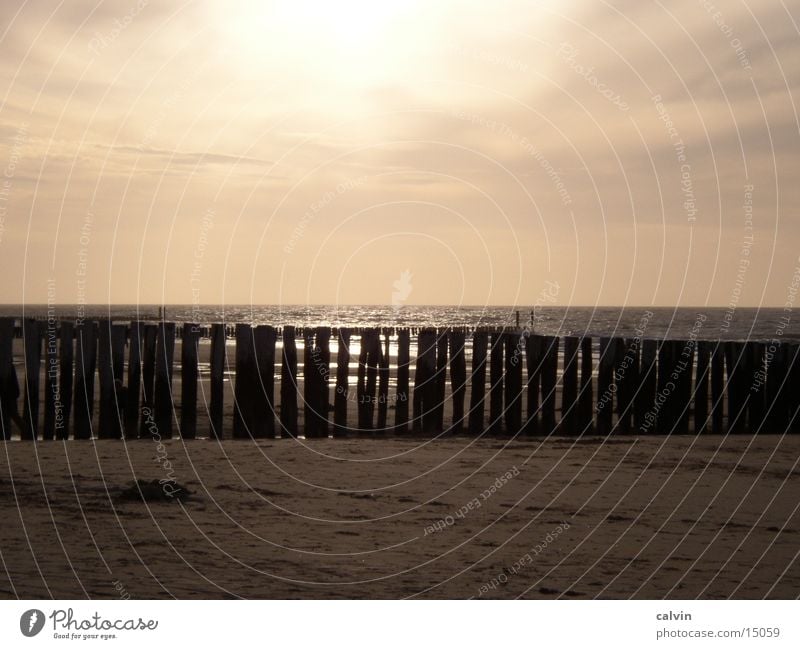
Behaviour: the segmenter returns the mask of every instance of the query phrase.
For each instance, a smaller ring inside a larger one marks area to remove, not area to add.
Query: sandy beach
[[[800,593],[798,490],[800,438],[775,436],[671,437],[506,440],[492,439],[346,439],[242,441],[130,441],[3,443],[0,465],[0,558],[0,597],[23,598],[473,598],[796,598]],[[185,502],[122,501],[120,491],[135,479],[176,480],[195,493]]]

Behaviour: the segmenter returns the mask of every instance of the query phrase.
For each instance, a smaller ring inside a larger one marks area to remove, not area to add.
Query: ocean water
[[[508,306],[473,307],[465,306],[314,305],[176,305],[164,305],[167,321],[207,324],[217,322],[309,326],[445,327],[450,326],[487,327],[516,326],[519,311],[519,326],[535,333],[560,336],[577,335],[631,337],[638,334],[646,338],[687,340],[692,334],[700,340],[800,340],[800,318],[781,308],[736,308],[594,307],[554,307]],[[1,305],[0,316],[75,318],[105,318],[122,321],[159,319],[160,305]]]

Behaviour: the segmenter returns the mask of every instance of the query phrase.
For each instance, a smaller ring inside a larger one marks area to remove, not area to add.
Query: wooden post
[[[271,326],[262,325],[253,328],[253,336],[256,371],[254,390],[254,404],[253,435],[257,438],[275,438],[275,431],[274,387],[275,369],[275,354],[277,335],[275,328]]]
[[[657,353],[657,341],[650,339],[641,340],[640,368],[638,389],[634,398],[634,426],[636,434],[650,433],[654,432],[651,418],[654,414],[652,410],[655,402],[657,382],[657,369],[656,365]]]
[[[182,328],[181,337],[181,407],[180,430],[182,439],[195,439],[197,431],[197,389],[199,348],[198,350],[200,327],[196,324],[184,323]]]
[[[70,321],[63,321],[61,324],[59,350],[59,392],[60,404],[57,404],[57,410],[60,405],[60,417],[57,412],[55,431],[57,440],[67,440],[69,436],[69,423],[72,410],[73,388],[74,334],[74,324]]]
[[[317,384],[318,374],[314,365],[314,330],[311,328],[305,328],[302,333],[304,346],[303,351],[303,389],[304,435],[308,438],[316,437],[315,422],[315,417],[317,406],[316,401],[318,393],[318,389]]]
[[[367,357],[368,359],[370,341],[369,338],[369,330],[363,329],[360,335],[359,354],[357,376],[357,404],[358,418],[357,428],[359,431],[368,430],[370,426],[368,402],[369,398],[366,385]]]
[[[406,328],[398,330],[397,382],[397,394],[395,416],[395,433],[400,435],[408,433],[409,395],[410,355],[410,331]]]
[[[59,387],[58,376],[59,372],[58,359],[58,322],[48,317],[45,333],[44,351],[45,359],[45,399],[44,422],[42,434],[43,440],[55,440],[57,419],[63,415],[60,410],[61,397],[59,393]]]
[[[779,423],[778,400],[781,388],[785,381],[785,360],[784,355],[785,345],[773,339],[767,346],[765,353],[766,377],[765,418],[765,425],[764,432],[773,433],[781,432]]]
[[[22,439],[29,440],[37,440],[39,420],[39,400],[41,357],[41,333],[38,320],[30,318],[23,321],[24,356],[26,372],[25,373],[25,387],[23,421],[24,425]]]
[[[224,388],[224,376],[226,356],[226,336],[225,325],[220,323],[214,323],[211,328],[210,371],[210,401],[209,406],[210,436],[215,439],[223,439]]]
[[[435,387],[436,391],[435,402],[435,414],[434,423],[436,432],[442,432],[444,429],[444,412],[448,347],[448,333],[446,329],[441,329],[437,331],[437,345],[436,366]]]
[[[330,400],[329,390],[330,380],[330,345],[331,329],[327,327],[317,328],[314,364],[318,377],[317,381],[318,393],[316,400],[317,405],[315,430],[318,436],[327,438],[329,433],[328,415]],[[388,362],[388,336],[387,338],[387,364]],[[387,366],[387,391],[388,389],[388,364]]]
[[[142,345],[143,330],[142,323],[133,320],[130,325],[127,394],[125,412],[125,437],[131,439],[138,436],[140,407]]]
[[[142,376],[142,398],[140,422],[140,438],[149,439],[159,433],[155,423],[155,384],[156,362],[156,351],[158,332],[158,326],[154,324],[145,324],[143,332],[143,353]]]
[[[101,424],[98,436],[110,439],[118,439],[122,438],[124,412],[126,407],[126,391],[124,387],[124,356],[126,340],[126,325],[115,325],[107,321],[103,325],[103,329],[107,329],[108,359],[105,365],[101,364],[105,371],[109,371],[110,379],[110,392],[105,403],[105,415],[103,411],[103,400],[101,396],[101,421],[105,421],[105,427]],[[101,378],[101,395],[102,395],[103,380]]]
[[[175,323],[160,322],[158,326],[158,333],[156,347],[156,355],[154,403],[155,422],[158,432],[162,439],[170,439],[172,435],[173,407],[172,392],[172,385],[175,339]]]
[[[785,429],[792,433],[796,433],[800,432],[800,391],[797,386],[800,386],[800,345],[793,343],[788,345],[787,382],[786,408],[785,412],[788,419],[788,423]]]
[[[697,357],[695,387],[693,396],[694,400],[694,429],[697,434],[702,434],[707,431],[709,386],[711,346],[708,341],[698,341],[697,350]]]
[[[608,435],[612,430],[614,402],[614,393],[613,374],[615,362],[614,356],[615,346],[611,338],[601,337],[599,347],[598,384],[597,433],[601,435]]]
[[[525,433],[529,435],[540,433],[539,418],[539,394],[543,363],[543,338],[538,335],[530,335],[527,340],[526,347],[527,381],[527,412],[525,428]]]
[[[475,436],[480,435],[484,428],[484,405],[486,385],[486,361],[488,341],[488,334],[484,331],[477,331],[473,332],[472,347],[472,365],[469,422],[469,434]]]
[[[74,439],[91,439],[92,425],[92,418],[94,407],[94,380],[96,364],[97,344],[97,323],[92,321],[83,321],[76,329],[76,353],[75,376],[74,411]]]
[[[304,331],[305,348],[304,353],[304,371],[305,431],[306,437],[327,437],[328,382],[330,354],[329,349],[329,343],[330,329],[321,327]]]
[[[748,345],[750,354],[748,379],[749,409],[748,416],[750,431],[753,433],[764,432],[765,394],[766,390],[765,381],[766,374],[765,359],[765,344],[758,342],[753,342]]]
[[[490,407],[488,431],[489,434],[499,434],[502,429],[503,403],[504,379],[503,348],[504,344],[504,334],[501,332],[495,332],[491,334],[490,365],[490,380],[489,403]]]
[[[384,341],[383,350],[379,357],[378,380],[378,413],[376,430],[382,434],[386,433],[388,410],[388,393],[389,379],[390,357],[390,336],[387,330],[384,334]]]
[[[351,333],[349,328],[340,328],[338,334],[337,370],[334,400],[334,436],[343,436],[347,434],[347,419],[349,388],[348,382],[350,357],[350,339]]]
[[[654,405],[654,413],[656,413],[656,432],[667,434],[674,432],[675,421],[673,415],[675,398],[674,389],[667,386],[671,384],[674,369],[673,348],[672,341],[664,340],[659,343],[658,356],[657,379],[657,399]]]
[[[233,437],[239,439],[253,436],[253,423],[254,419],[253,402],[255,371],[255,363],[253,337],[252,330],[249,324],[237,323],[236,330],[234,408]]]
[[[620,432],[626,434],[631,432],[633,412],[633,399],[637,388],[638,360],[638,350],[635,339],[614,338],[611,343],[614,350],[614,379],[616,386],[617,413],[618,419],[617,427]]]
[[[549,436],[556,432],[557,426],[555,414],[558,359],[560,341],[558,337],[545,336],[542,340],[543,344],[544,356],[541,379],[542,393],[542,422],[541,433]]]
[[[377,383],[378,367],[381,352],[380,345],[379,332],[375,329],[368,330],[367,370],[366,393],[367,391],[366,413],[367,423],[366,430],[373,430],[375,423],[375,408],[377,400]]]
[[[0,436],[3,440],[10,440],[12,436],[12,430],[11,425],[12,413],[17,413],[17,401],[19,394],[19,385],[13,362],[13,346],[15,323],[13,318],[2,317],[0,321],[0,422],[2,429]]]
[[[726,341],[724,351],[727,379],[728,430],[729,433],[740,433],[746,429],[746,408],[745,397],[741,391],[742,378],[747,374],[744,365],[744,346],[740,343]]]
[[[582,435],[591,434],[593,431],[593,394],[592,383],[593,363],[592,340],[590,337],[584,337],[580,339],[581,360],[580,383],[580,391],[578,397],[578,430]]]
[[[562,383],[561,416],[559,431],[563,434],[573,435],[578,432],[576,424],[578,385],[578,357],[579,341],[577,337],[567,336],[564,339],[564,351]]]
[[[723,430],[724,404],[724,343],[718,341],[713,348],[711,359],[711,383],[712,405],[712,432],[715,434],[722,434]]]
[[[467,379],[465,349],[465,335],[463,330],[454,330],[449,333],[451,390],[453,406],[453,414],[451,432],[455,434],[463,433],[464,421],[464,407],[466,392],[466,383]]]
[[[616,385],[615,395],[617,403],[617,431],[626,434],[631,432],[631,420],[633,416],[633,396],[636,390],[636,385],[634,379],[634,371],[631,366],[634,352],[626,342],[624,338],[611,338],[611,351],[613,355],[613,367],[612,371],[615,387]]]
[[[504,334],[505,344],[505,392],[504,409],[506,429],[509,435],[515,436],[522,432],[522,385],[523,351],[525,347],[525,341],[519,332],[509,333]]]
[[[687,341],[673,341],[673,356],[677,362],[676,371],[678,375],[676,382],[674,405],[676,411],[674,417],[675,425],[674,432],[683,435],[689,432],[689,420],[692,404],[692,380],[694,364],[695,341],[689,340]]]
[[[117,409],[117,397],[115,387],[115,378],[112,355],[111,326],[110,320],[101,320],[98,324],[99,349],[98,354],[98,373],[100,393],[99,414],[99,424],[97,433],[98,439],[119,439],[121,435],[121,428],[119,422],[119,413]]]
[[[281,415],[280,419],[282,431],[295,438],[298,432],[297,423],[298,412],[297,407],[297,352],[295,338],[295,326],[288,325],[282,328],[282,343],[283,347],[282,356],[281,379]]]
[[[415,432],[423,431],[428,432],[435,430],[435,421],[431,418],[435,419],[435,398],[437,390],[434,384],[436,367],[436,334],[435,330],[425,328],[418,331],[418,349],[414,381],[413,410],[413,428]]]

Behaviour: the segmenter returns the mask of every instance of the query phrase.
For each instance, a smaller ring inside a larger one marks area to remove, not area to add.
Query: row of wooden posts
[[[535,335],[520,329],[306,328],[216,324],[208,326],[165,322],[120,324],[109,321],[53,322],[0,318],[0,416],[4,439],[10,439],[20,391],[13,362],[13,339],[22,337],[25,371],[21,439],[90,439],[93,435],[95,375],[99,381],[99,438],[171,438],[175,428],[182,438],[223,437],[224,376],[226,369],[235,369],[232,437],[237,438],[288,436],[322,437],[355,434],[552,434],[782,432],[797,430],[800,401],[800,361],[797,344],[774,342],[661,341],[635,338],[600,338],[596,355],[591,337]],[[198,409],[199,338],[210,337],[210,387]],[[180,405],[173,400],[173,368],[176,334],[182,339]],[[360,339],[355,396],[349,387],[350,343]],[[397,336],[396,391],[390,395],[390,338]],[[283,340],[280,361],[280,407],[274,403],[277,338]],[[304,339],[303,395],[299,395],[297,337]],[[44,416],[40,423],[40,378],[44,361]],[[226,339],[232,335],[236,342],[234,359],[226,355]],[[348,401],[356,401],[357,421],[348,420]],[[304,410],[304,430],[298,430],[298,399]],[[472,362],[468,372],[465,350],[471,336]],[[331,360],[330,339],[338,339],[338,356]],[[410,357],[412,335],[417,337],[417,357]],[[451,399],[452,418],[445,419],[445,400]]]

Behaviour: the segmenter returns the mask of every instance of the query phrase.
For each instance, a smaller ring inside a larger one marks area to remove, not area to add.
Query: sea
[[[614,307],[509,306],[387,305],[243,305],[152,304],[78,305],[16,304],[0,306],[0,316],[67,319],[107,319],[119,321],[144,320],[160,320],[206,324],[222,322],[232,324],[239,323],[307,326],[358,327],[517,327],[532,333],[556,336],[635,337],[682,340],[692,338],[699,340],[765,341],[782,340],[800,341],[800,319],[788,308],[658,307],[636,306]]]

